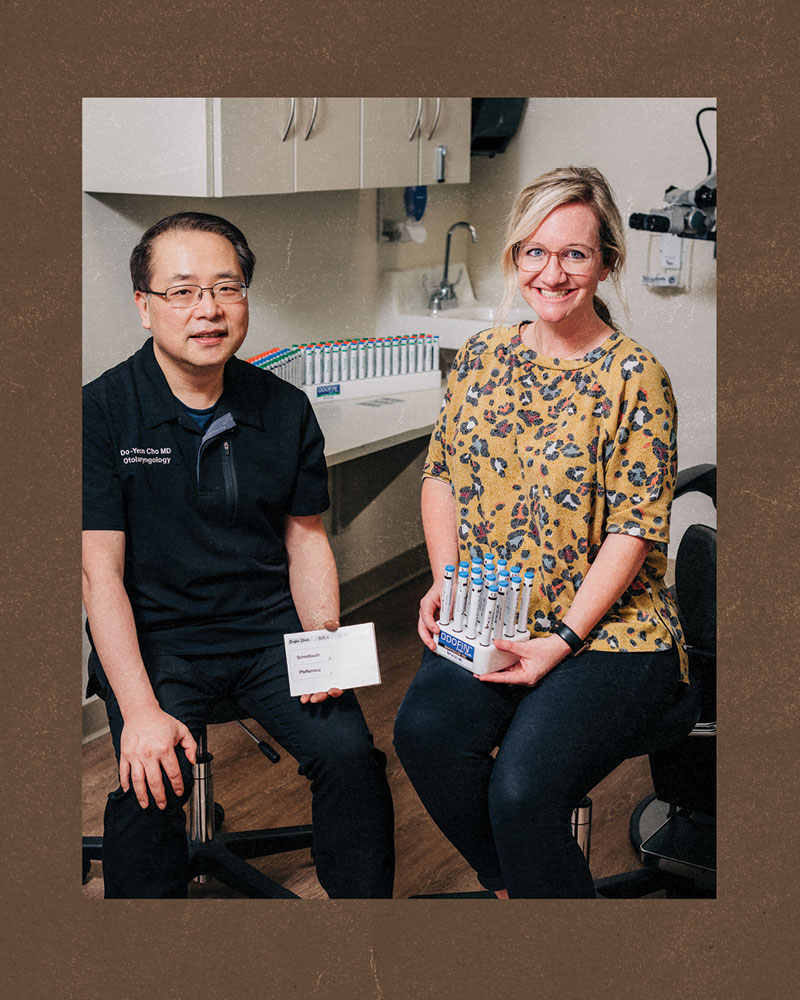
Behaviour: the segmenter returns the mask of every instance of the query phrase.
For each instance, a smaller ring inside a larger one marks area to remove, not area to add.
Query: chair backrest
[[[716,716],[716,531],[708,525],[692,524],[685,530],[676,555],[674,592],[689,654],[690,689],[694,688],[694,698],[700,698],[699,722],[707,726],[714,723]],[[711,816],[715,813],[716,740],[711,736],[690,736],[673,746],[651,753],[650,764],[657,798],[678,807]],[[716,469],[713,464],[691,467],[678,475],[675,498],[690,492],[700,492],[709,497],[716,507]]]
[[[692,524],[685,530],[676,555],[674,593],[688,649],[690,678],[702,689],[701,722],[712,723],[716,718],[716,530],[706,524]],[[675,492],[676,498],[691,492],[699,492],[709,497],[716,507],[716,466],[707,464],[688,468],[679,474]]]
[[[711,653],[716,652],[716,530],[706,525],[693,524],[686,529],[679,545],[675,568],[675,594],[687,643],[692,646]]]

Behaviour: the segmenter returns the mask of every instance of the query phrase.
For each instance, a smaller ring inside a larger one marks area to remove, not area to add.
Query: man
[[[307,397],[295,387],[234,357],[248,330],[248,291],[255,259],[241,231],[217,216],[186,212],[163,219],[146,232],[130,257],[135,302],[150,339],[130,358],[84,387],[83,592],[91,644],[89,689],[104,698],[118,763],[120,787],[107,799],[102,863],[106,897],[185,897],[188,855],[182,805],[190,795],[198,732],[215,701],[229,694],[299,761],[301,771],[311,781],[314,853],[319,881],[330,897],[391,898],[393,877],[393,815],[383,753],[374,747],[353,691],[332,690],[294,699],[289,695],[283,636],[286,632],[338,627],[339,597],[335,563],[320,516],[329,504],[322,436]]]

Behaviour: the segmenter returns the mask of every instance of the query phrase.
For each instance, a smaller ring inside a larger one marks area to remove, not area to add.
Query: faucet
[[[451,238],[454,231],[461,226],[467,228],[470,232],[473,244],[477,242],[477,233],[474,227],[469,222],[461,221],[452,225],[447,232],[444,268],[442,280],[430,296],[429,307],[434,314],[440,309],[454,308],[459,304],[455,290],[455,283],[448,282],[448,274]]]

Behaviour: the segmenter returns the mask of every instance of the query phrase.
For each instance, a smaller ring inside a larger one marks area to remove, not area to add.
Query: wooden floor
[[[410,785],[395,754],[391,742],[393,722],[399,704],[417,668],[422,649],[416,630],[418,602],[430,583],[422,577],[365,606],[344,620],[344,624],[368,621],[375,623],[383,684],[359,690],[359,698],[377,745],[388,754],[388,777],[395,805],[397,858],[395,898],[407,898],[413,894],[469,891],[481,889],[471,869],[433,824]],[[298,776],[296,762],[286,753],[277,765],[270,764],[235,722],[209,728],[209,748],[214,756],[215,794],[226,810],[225,829],[236,830],[310,823],[310,797],[305,779]],[[641,867],[628,836],[628,822],[635,805],[653,789],[646,756],[625,762],[591,792],[593,807],[591,863],[595,879]],[[118,785],[110,736],[103,736],[85,745],[83,752],[83,835],[101,835],[106,795]],[[302,898],[327,898],[317,880],[309,851],[303,850],[251,862]],[[191,883],[189,897],[236,898],[236,893],[213,880],[203,885]],[[84,898],[103,898],[102,866],[95,861],[83,890]]]

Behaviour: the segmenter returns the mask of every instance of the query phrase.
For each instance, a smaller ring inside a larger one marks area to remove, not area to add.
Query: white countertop
[[[439,387],[372,397],[316,402],[312,404],[325,438],[325,456],[329,467],[430,433],[439,414],[444,394],[444,383]]]

